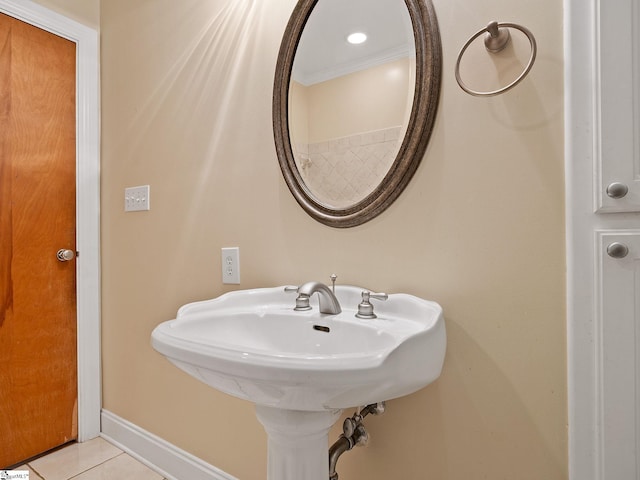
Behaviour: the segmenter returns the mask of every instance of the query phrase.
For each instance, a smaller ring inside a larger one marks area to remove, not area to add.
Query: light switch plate
[[[146,211],[150,210],[150,185],[141,186],[125,188],[125,212],[136,211]]]

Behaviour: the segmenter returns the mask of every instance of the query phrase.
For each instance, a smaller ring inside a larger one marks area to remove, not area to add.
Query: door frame
[[[595,374],[596,352],[594,297],[596,290],[594,264],[595,249],[590,238],[594,230],[594,213],[591,207],[593,196],[592,191],[595,155],[595,32],[595,0],[564,0],[565,148],[565,190],[567,285],[567,366],[568,422],[568,463],[570,480],[598,480],[597,466],[599,462],[597,420],[597,390]]]
[[[99,35],[97,31],[29,0],[0,0],[0,12],[74,42],[76,47],[76,248],[79,253],[76,263],[77,291],[77,358],[78,380],[78,441],[82,442],[97,437],[100,431],[101,389],[100,283],[100,184]]]

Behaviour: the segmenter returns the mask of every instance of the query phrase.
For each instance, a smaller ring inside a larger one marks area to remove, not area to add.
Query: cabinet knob
[[[610,257],[615,258],[623,258],[627,256],[629,252],[628,248],[625,244],[617,242],[612,242],[614,243],[609,244],[607,248],[607,253]]]
[[[628,186],[622,183],[618,182],[614,182],[609,184],[606,190],[607,195],[611,198],[615,199],[619,199],[625,197],[628,192]]]

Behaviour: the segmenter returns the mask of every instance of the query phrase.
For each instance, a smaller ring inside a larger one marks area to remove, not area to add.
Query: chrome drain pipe
[[[336,471],[337,462],[341,455],[355,446],[365,446],[368,442],[369,436],[362,422],[363,418],[370,413],[377,415],[384,413],[385,407],[385,402],[381,402],[374,404],[370,404],[363,408],[358,408],[352,417],[346,418],[343,424],[343,432],[337,441],[333,444],[329,450],[329,480],[338,480],[339,475]]]

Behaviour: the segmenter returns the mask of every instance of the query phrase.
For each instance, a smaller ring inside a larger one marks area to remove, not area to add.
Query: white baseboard
[[[169,480],[239,480],[234,477],[188,453],[172,444],[112,413],[103,409],[101,416],[102,425],[101,430],[101,436]]]

